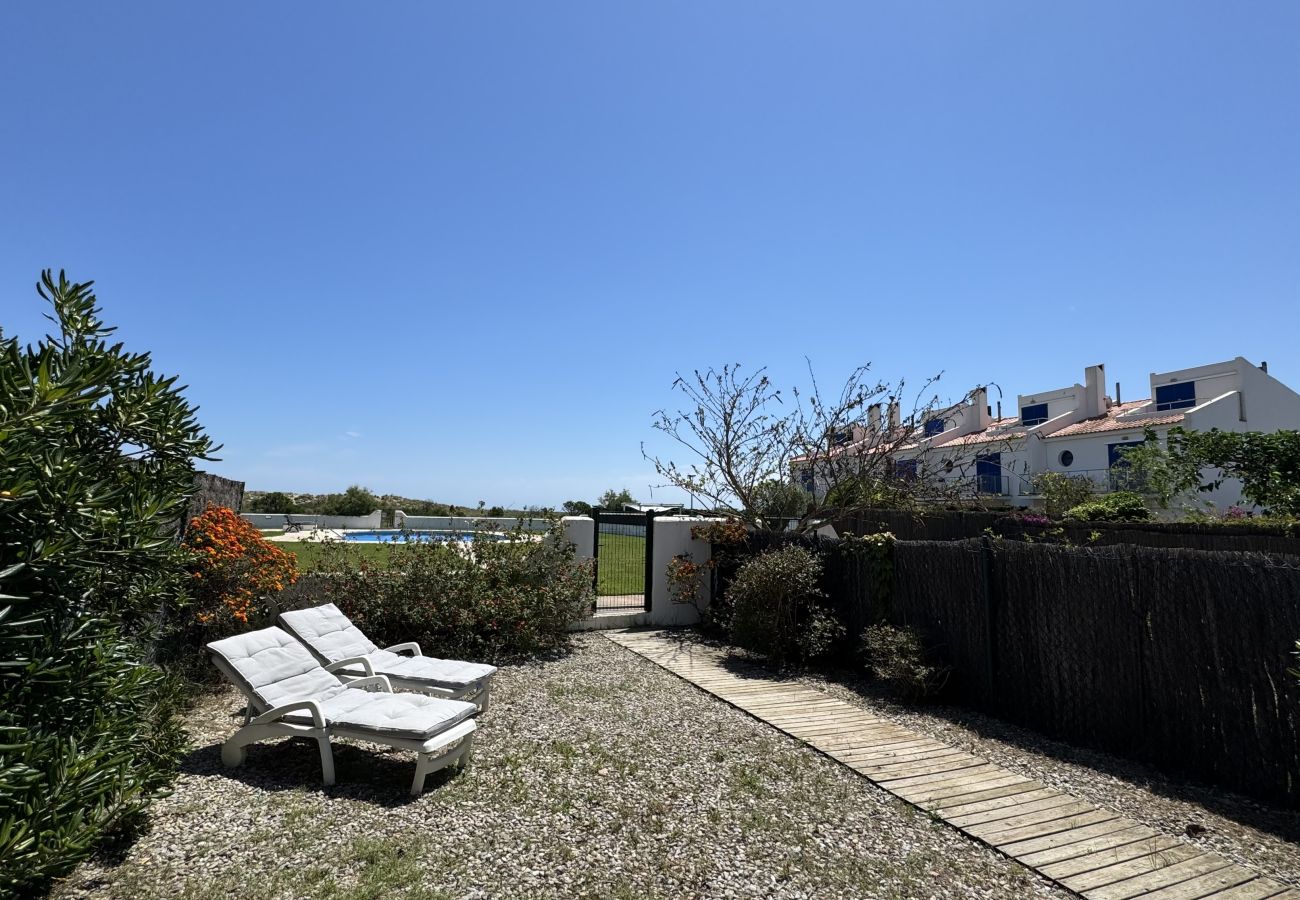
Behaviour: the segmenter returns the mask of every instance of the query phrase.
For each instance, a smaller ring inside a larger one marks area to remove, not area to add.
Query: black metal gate
[[[616,512],[596,509],[592,512],[595,528],[594,554],[597,602],[595,611],[649,611],[651,607],[654,512]]]

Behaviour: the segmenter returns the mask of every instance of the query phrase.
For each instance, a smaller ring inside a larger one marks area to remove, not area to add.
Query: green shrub
[[[1093,495],[1093,484],[1086,476],[1072,475],[1055,472],[1049,472],[1034,476],[1033,483],[1034,489],[1043,496],[1046,514],[1053,518],[1059,518],[1077,506],[1089,502]]]
[[[340,543],[327,545],[319,563],[329,595],[377,644],[384,645],[416,640],[427,655],[498,662],[561,649],[568,645],[570,624],[588,615],[594,603],[591,565],[575,560],[573,546],[554,533],[541,540],[517,527],[506,541],[476,541],[470,550],[455,542],[399,542],[387,546],[378,563],[360,562]]]
[[[862,635],[862,648],[868,667],[874,677],[883,682],[906,700],[916,702],[937,696],[946,685],[951,669],[933,662],[918,633],[910,627],[900,628],[881,623],[869,626]]]
[[[724,605],[729,610],[731,638],[736,645],[762,655],[776,663],[815,659],[825,654],[843,633],[843,626],[817,604],[823,594],[818,586],[823,564],[812,551],[795,544],[755,556],[740,567],[729,587]]]
[[[369,490],[360,486],[354,485],[347,488],[343,494],[333,494],[326,496],[320,505],[320,513],[327,515],[352,517],[368,515],[380,506],[379,499]]]
[[[1072,521],[1094,522],[1099,521],[1148,521],[1151,517],[1151,513],[1140,494],[1120,490],[1074,507],[1067,512],[1065,518]]]
[[[51,303],[58,333],[27,347],[0,335],[0,662],[0,895],[35,892],[89,854],[105,837],[138,821],[149,801],[167,789],[185,745],[175,714],[183,698],[177,683],[148,661],[156,654],[161,629],[175,622],[184,599],[185,559],[175,534],[194,482],[193,458],[205,458],[212,448],[172,380],[152,373],[149,357],[109,343],[90,284],[74,284],[45,272],[37,291]]]

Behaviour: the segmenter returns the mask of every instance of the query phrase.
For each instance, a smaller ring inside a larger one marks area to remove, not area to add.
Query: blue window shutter
[[[1022,425],[1029,427],[1040,424],[1048,420],[1048,404],[1043,403],[1026,406],[1021,409],[1021,421]]]
[[[1196,403],[1195,394],[1195,382],[1183,382],[1167,385],[1157,386],[1155,398],[1157,411],[1163,411],[1194,407]]]

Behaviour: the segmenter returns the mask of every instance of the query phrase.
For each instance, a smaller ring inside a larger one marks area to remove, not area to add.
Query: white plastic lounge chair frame
[[[235,670],[224,656],[209,647],[214,664],[241,692],[247,700],[245,724],[222,744],[222,762],[229,767],[239,766],[246,760],[246,746],[274,737],[289,736],[310,737],[318,742],[324,785],[335,785],[335,772],[331,742],[331,737],[348,738],[386,745],[415,752],[417,758],[410,794],[417,797],[422,793],[427,776],[445,767],[453,765],[462,770],[470,764],[476,723],[471,717],[425,740],[382,734],[369,729],[332,724],[326,718],[318,702],[310,699],[302,699],[271,707],[261,701],[245,678]],[[348,689],[373,690],[391,693],[393,688],[386,676],[374,674],[366,660],[353,658],[323,668],[338,678],[335,669],[348,665],[362,665],[369,673],[364,677],[340,680]],[[308,725],[284,720],[285,715],[306,712],[312,722]]]
[[[388,678],[394,688],[409,690],[434,696],[476,703],[480,713],[486,712],[489,705],[491,673],[476,679],[463,687],[451,688],[433,683],[425,678],[403,676],[402,672],[387,670],[381,661],[376,669],[374,657],[389,654],[401,654],[409,651],[413,657],[423,657],[418,642],[405,642],[379,650],[334,604],[326,604],[309,610],[299,610],[281,614],[278,620],[282,627],[306,646],[309,651],[328,669],[344,680],[370,676],[378,672]],[[354,637],[354,650],[375,648],[364,656],[359,654],[342,659],[332,659],[330,649],[314,635],[307,632],[299,618],[302,613],[325,612],[330,616],[347,625]]]

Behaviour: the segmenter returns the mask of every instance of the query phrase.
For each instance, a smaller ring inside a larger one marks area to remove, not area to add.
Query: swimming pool
[[[484,541],[496,541],[504,539],[504,535],[488,532],[481,532],[422,530],[403,531],[397,530],[372,530],[343,532],[343,540],[347,542],[370,543],[415,542]]]

